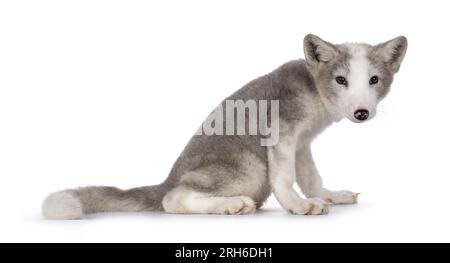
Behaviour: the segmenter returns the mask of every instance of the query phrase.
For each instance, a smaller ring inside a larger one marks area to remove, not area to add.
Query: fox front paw
[[[358,200],[359,193],[354,193],[350,191],[343,190],[341,191],[330,191],[327,195],[323,197],[323,199],[333,204],[355,204],[359,201]]]
[[[326,201],[322,199],[318,198],[310,198],[308,199],[299,201],[292,204],[287,207],[287,209],[290,213],[298,215],[316,215],[327,214],[328,212],[329,206],[330,204]]]

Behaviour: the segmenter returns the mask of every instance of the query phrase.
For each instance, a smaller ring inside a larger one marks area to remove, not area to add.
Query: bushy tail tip
[[[65,190],[50,194],[44,201],[42,208],[43,216],[47,219],[63,219],[68,220],[81,219],[84,215],[81,201],[74,190]]]

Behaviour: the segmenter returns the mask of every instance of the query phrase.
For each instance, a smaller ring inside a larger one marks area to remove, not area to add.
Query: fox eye
[[[378,76],[372,76],[369,81],[370,85],[372,85],[377,84],[379,80]]]
[[[336,77],[336,82],[341,85],[347,85],[347,81],[344,77],[340,76]]]

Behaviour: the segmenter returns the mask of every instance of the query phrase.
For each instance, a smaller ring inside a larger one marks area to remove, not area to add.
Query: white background
[[[448,65],[450,59],[448,26],[450,22],[446,1],[337,1],[92,1],[16,1],[0,1],[0,241],[81,241],[216,242],[393,241],[450,241],[449,182],[449,103],[450,95]],[[378,117],[365,125],[343,121],[329,128],[314,144],[314,156],[327,187],[362,192],[358,205],[333,207],[327,216],[292,216],[283,211],[273,198],[254,216],[179,216],[156,213],[112,214],[93,215],[81,221],[45,221],[40,214],[41,201],[49,192],[86,185],[109,185],[125,188],[158,183],[165,179],[174,161],[198,126],[217,103],[249,81],[274,69],[286,61],[303,57],[302,40],[307,33],[314,33],[331,42],[359,41],[375,44],[404,34],[409,40],[409,48],[401,69],[394,82],[391,93],[381,106]]]

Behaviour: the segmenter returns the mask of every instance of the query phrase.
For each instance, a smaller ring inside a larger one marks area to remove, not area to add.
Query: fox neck
[[[329,119],[333,122],[338,122],[343,119],[344,116],[343,116],[338,107],[329,100],[321,91],[321,89],[316,86],[317,94],[315,97],[317,104],[320,109],[320,113],[322,114],[324,118],[328,118]]]

